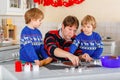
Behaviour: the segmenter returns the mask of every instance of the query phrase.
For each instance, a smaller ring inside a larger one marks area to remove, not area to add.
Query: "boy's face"
[[[91,35],[93,30],[93,26],[91,24],[87,24],[82,26],[82,31],[85,33],[83,34],[90,35]]]
[[[40,17],[39,19],[35,20],[37,19],[32,20],[33,24],[34,29],[35,28],[38,28],[41,24],[42,19]]]
[[[65,40],[70,40],[75,34],[77,30],[76,26],[71,26],[73,27],[67,26],[65,28],[63,24],[62,26],[62,35]]]

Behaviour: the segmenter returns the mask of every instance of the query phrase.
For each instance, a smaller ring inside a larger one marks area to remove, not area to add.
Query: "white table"
[[[49,70],[48,68],[44,67],[40,67],[40,70],[37,72],[32,72],[34,71],[28,72],[23,72],[25,71],[19,72],[15,72],[14,68],[14,64],[12,63],[10,64],[6,64],[2,65],[2,70],[0,70],[1,71],[0,75],[1,75],[5,78],[3,79],[4,78],[0,79],[1,80],[9,80],[7,79],[12,80],[120,80],[120,68],[106,68],[102,67],[92,68],[83,68],[82,72],[74,71],[68,71],[67,73],[65,69],[53,70]],[[6,71],[8,73],[3,73]],[[10,77],[11,78],[6,78],[6,77]],[[56,64],[54,65],[59,65],[57,64]]]

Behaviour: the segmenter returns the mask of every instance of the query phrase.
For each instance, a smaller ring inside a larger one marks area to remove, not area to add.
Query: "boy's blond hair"
[[[82,19],[81,24],[83,26],[87,24],[91,24],[93,27],[94,30],[96,27],[96,21],[94,17],[90,15],[87,15]]]
[[[24,16],[25,20],[26,25],[27,24],[31,22],[31,19],[35,19],[36,20],[40,18],[43,19],[44,18],[44,14],[43,13],[40,9],[36,8],[32,8],[30,9],[26,12]]]

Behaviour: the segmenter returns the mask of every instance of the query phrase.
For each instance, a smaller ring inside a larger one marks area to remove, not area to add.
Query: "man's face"
[[[75,34],[77,30],[76,26],[74,24],[72,27],[68,26],[64,27],[64,24],[62,27],[62,35],[65,40],[70,40]]]

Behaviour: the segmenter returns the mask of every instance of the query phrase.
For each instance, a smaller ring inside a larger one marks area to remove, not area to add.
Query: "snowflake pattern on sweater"
[[[92,58],[97,59],[99,58],[103,51],[103,43],[99,34],[95,32],[91,33],[93,34],[89,36],[85,35],[83,32],[79,34],[75,39],[73,43],[70,47],[70,51],[72,54],[77,50],[75,49],[80,48],[80,50],[82,50],[83,55],[84,53],[88,53]]]
[[[37,29],[36,28],[34,29],[30,29],[29,27],[25,26],[26,27],[22,30],[21,34],[20,43],[20,60],[31,62],[34,62],[34,60],[40,60],[48,57],[48,56],[45,50],[44,49],[43,41],[42,40],[42,36],[41,32]]]

